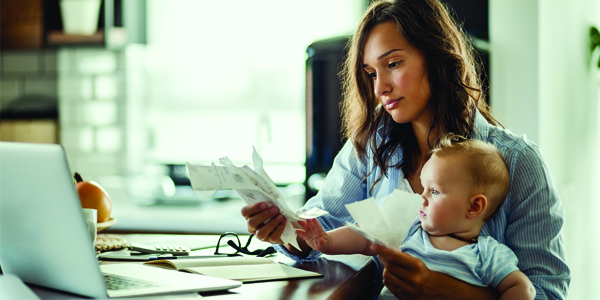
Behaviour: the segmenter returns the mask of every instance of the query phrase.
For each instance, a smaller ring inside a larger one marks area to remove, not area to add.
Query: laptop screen
[[[100,272],[93,245],[90,240],[80,203],[63,148],[55,144],[39,144],[8,142],[0,142],[0,265],[4,273],[17,275],[26,282],[94,297],[107,297],[102,274]]]

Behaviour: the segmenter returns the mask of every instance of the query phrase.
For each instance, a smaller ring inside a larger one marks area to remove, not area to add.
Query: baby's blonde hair
[[[470,175],[471,185],[471,190],[485,195],[488,200],[488,207],[484,213],[483,221],[487,221],[496,211],[503,202],[508,193],[509,187],[509,175],[507,167],[501,154],[497,148],[492,144],[478,140],[472,139],[456,142],[460,137],[453,136],[449,138],[437,148],[431,151],[431,154],[441,158],[459,155],[464,158],[467,163],[465,168]]]

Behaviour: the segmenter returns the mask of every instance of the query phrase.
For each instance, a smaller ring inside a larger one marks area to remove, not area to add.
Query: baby
[[[478,236],[484,224],[503,202],[508,192],[509,182],[508,170],[500,153],[493,145],[477,140],[470,139],[462,142],[446,145],[432,151],[431,156],[421,171],[421,181],[424,191],[422,195],[424,202],[418,216],[419,228],[411,231],[401,246],[401,251],[421,259],[430,270],[441,272],[476,286],[491,286],[501,293],[501,299],[534,299],[535,289],[528,277],[517,268],[518,261],[512,250],[488,236]],[[349,228],[343,227],[325,232],[316,219],[299,222],[302,228],[297,230],[300,237],[304,238],[310,247],[325,254],[353,254],[376,255],[371,249],[371,242]]]

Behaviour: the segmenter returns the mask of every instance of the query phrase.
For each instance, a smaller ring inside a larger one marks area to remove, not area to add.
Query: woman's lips
[[[395,108],[403,98],[402,96],[401,98],[397,99],[389,99],[386,101],[385,102],[385,108],[388,110]]]

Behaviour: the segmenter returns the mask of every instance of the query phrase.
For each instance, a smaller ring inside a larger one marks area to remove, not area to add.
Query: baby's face
[[[469,206],[470,186],[464,166],[466,162],[464,158],[456,155],[440,158],[435,155],[424,165],[421,174],[421,180],[424,190],[421,196],[425,199],[419,215],[422,228],[426,231],[433,235],[443,235],[451,233],[461,232]]]

